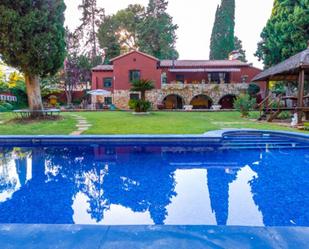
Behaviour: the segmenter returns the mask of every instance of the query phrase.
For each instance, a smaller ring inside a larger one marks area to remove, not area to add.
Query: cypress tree
[[[0,5],[0,53],[2,58],[5,63],[20,70],[25,76],[28,100],[29,106],[31,110],[40,110],[43,108],[42,103],[39,76],[54,75],[62,65],[65,57],[65,31],[63,26],[64,20],[64,14],[65,6],[63,0],[55,0],[51,1],[41,0],[20,0],[16,1],[8,0],[1,0]]]
[[[217,7],[214,24],[211,37],[210,54],[210,59],[214,60],[227,59],[230,52],[234,50],[234,37],[235,15],[235,0],[222,0],[221,5]]]
[[[255,55],[264,62],[265,67],[268,67],[278,63],[303,50],[307,47],[307,42],[309,39],[309,0],[275,0],[271,16],[261,34],[262,39],[258,44],[258,48]]]

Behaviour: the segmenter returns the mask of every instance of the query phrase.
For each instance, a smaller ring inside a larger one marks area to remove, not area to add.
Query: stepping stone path
[[[71,115],[77,120],[77,126],[76,124],[77,130],[71,133],[70,135],[80,135],[91,127],[92,125],[88,123],[88,121],[84,117],[74,114]]]

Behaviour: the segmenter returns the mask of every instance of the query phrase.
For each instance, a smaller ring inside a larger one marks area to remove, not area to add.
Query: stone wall
[[[163,85],[161,89],[158,89],[147,92],[146,96],[148,100],[152,102],[154,109],[157,109],[157,104],[162,103],[165,97],[169,95],[174,94],[179,95],[183,100],[185,105],[189,105],[191,101],[195,96],[200,95],[205,95],[209,97],[213,102],[213,104],[218,104],[221,98],[229,94],[237,96],[245,89],[248,85],[240,83],[238,84],[169,84]],[[131,92],[127,90],[115,90],[113,98],[113,103],[120,109],[127,110]]]

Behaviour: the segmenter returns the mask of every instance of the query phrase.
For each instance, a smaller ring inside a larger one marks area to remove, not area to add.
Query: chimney
[[[238,60],[238,59],[241,55],[238,50],[233,50],[233,51],[229,53],[229,58],[228,56],[229,60]]]

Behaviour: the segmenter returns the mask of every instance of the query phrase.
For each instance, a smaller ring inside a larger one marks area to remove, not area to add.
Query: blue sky
[[[174,17],[174,23],[178,24],[179,28],[177,32],[178,39],[176,45],[177,49],[180,54],[180,59],[208,59],[210,38],[216,9],[221,0],[169,0],[168,12]],[[236,25],[235,30],[236,34],[243,42],[244,48],[246,49],[249,62],[252,62],[255,66],[262,67],[262,63],[258,62],[257,58],[253,55],[257,47],[257,43],[260,39],[260,34],[267,21],[270,16],[273,3],[273,0],[236,0]],[[97,0],[99,6],[104,7],[107,14],[114,13],[130,4],[138,3],[146,6],[149,0]],[[67,6],[66,15],[66,24],[73,30],[79,23],[80,12],[79,14],[77,7],[81,0],[64,0]]]

